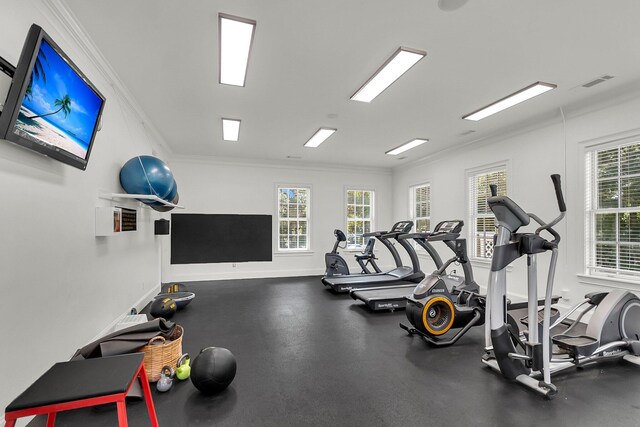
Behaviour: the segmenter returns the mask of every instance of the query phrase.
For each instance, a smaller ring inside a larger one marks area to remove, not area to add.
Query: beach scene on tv
[[[44,39],[41,44],[14,129],[16,134],[39,144],[56,147],[85,160],[100,111],[102,100]]]

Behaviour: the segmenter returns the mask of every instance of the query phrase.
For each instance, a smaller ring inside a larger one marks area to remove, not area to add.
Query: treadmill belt
[[[326,277],[322,280],[327,284],[334,285],[350,285],[353,290],[363,285],[363,287],[375,283],[391,282],[399,280],[410,275],[414,271],[408,267],[400,267],[384,273],[361,275],[350,275]]]

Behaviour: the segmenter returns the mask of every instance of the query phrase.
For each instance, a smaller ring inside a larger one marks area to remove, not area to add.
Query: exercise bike
[[[557,395],[557,388],[551,381],[551,374],[567,369],[614,358],[621,358],[640,365],[640,299],[631,292],[620,290],[587,294],[584,301],[562,316],[552,305],[551,296],[553,289],[560,235],[552,228],[564,218],[566,209],[562,193],[560,175],[552,175],[560,214],[548,224],[532,213],[527,213],[507,196],[498,196],[495,186],[491,187],[492,196],[487,201],[496,218],[498,228],[491,268],[486,308],[488,321],[486,331],[488,341],[483,362],[506,378],[520,383],[549,398]],[[527,255],[528,281],[528,314],[520,322],[528,327],[523,339],[505,322],[506,270],[507,266],[523,255]],[[537,308],[537,254],[551,251],[543,310]],[[519,228],[529,224],[532,218],[539,226],[534,233],[518,233]],[[583,334],[576,331],[584,315],[594,310]],[[582,309],[575,321],[567,321],[570,315]],[[544,230],[552,236],[552,241],[540,236]],[[551,337],[551,329],[563,329]]]
[[[454,256],[448,260],[437,270],[423,279],[415,288],[411,296],[404,297],[407,301],[405,314],[413,328],[400,323],[400,327],[412,335],[417,335],[430,344],[437,346],[445,346],[453,344],[461,338],[471,327],[482,325],[484,321],[484,297],[478,294],[479,287],[474,280],[470,262],[467,256],[466,239],[457,238],[464,224],[461,220],[440,222],[434,229],[433,233],[417,233],[401,236],[403,238],[422,238],[430,242],[435,241],[442,241],[454,252]],[[453,263],[461,264],[465,278],[452,274],[447,274],[446,269]],[[445,339],[440,337],[453,329],[459,329],[453,337]],[[452,235],[457,237],[454,239],[447,239]]]
[[[325,277],[329,277],[337,275],[349,275],[350,273],[348,265],[344,258],[339,255],[338,248],[342,249],[346,248],[346,244],[340,247],[340,243],[345,242],[347,239],[344,233],[339,229],[335,229],[334,234],[336,238],[332,251],[325,254],[325,262],[326,266]],[[375,238],[369,238],[365,247],[361,254],[354,255],[357,262],[361,269],[361,274],[381,273],[381,270],[375,260],[377,259],[374,254]],[[373,272],[369,269],[369,265],[373,268]]]

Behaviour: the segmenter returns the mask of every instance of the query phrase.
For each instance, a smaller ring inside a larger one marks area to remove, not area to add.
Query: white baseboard
[[[325,268],[317,268],[315,269],[292,270],[258,271],[244,271],[217,273],[178,273],[170,274],[166,283],[198,281],[219,280],[244,279],[269,278],[287,277],[308,276],[313,276],[324,275]]]

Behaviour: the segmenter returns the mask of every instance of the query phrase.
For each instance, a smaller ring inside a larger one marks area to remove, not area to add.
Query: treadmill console
[[[394,224],[390,232],[388,233],[406,233],[410,232],[413,226],[413,222],[411,221],[401,221]]]
[[[462,220],[451,220],[447,221],[443,221],[437,224],[433,231],[433,234],[440,233],[438,234],[452,233],[456,233],[456,234],[460,233],[463,227],[464,223]]]

